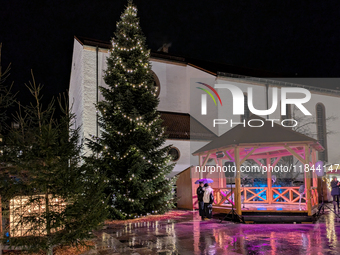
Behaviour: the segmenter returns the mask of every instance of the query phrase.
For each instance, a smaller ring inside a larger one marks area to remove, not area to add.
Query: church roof
[[[164,52],[160,52],[151,52],[151,57],[164,59],[175,60],[181,61],[189,65],[210,73],[217,76],[221,72],[226,72],[235,74],[266,78],[269,77],[280,77],[287,76],[287,74],[283,74],[279,73],[271,72],[264,70],[249,68],[240,66],[236,66],[224,63],[219,62],[215,62],[199,59],[187,57],[180,56]]]
[[[252,69],[244,67],[230,65],[223,63],[214,62],[192,58],[185,57],[173,54],[163,52],[155,51],[151,51],[151,57],[156,58],[162,59],[166,59],[171,61],[184,63],[192,66],[212,74],[216,76],[218,72],[225,72],[243,75],[259,77],[282,77],[284,74],[280,74],[256,69]],[[107,49],[109,49],[112,47],[111,43],[107,41],[103,41],[80,36],[75,36],[75,39],[83,45],[96,46]]]
[[[303,79],[305,85],[299,84],[302,80],[293,73],[277,73],[264,70],[250,68],[222,63],[203,60],[187,57],[177,55],[164,52],[155,51],[151,51],[151,58],[160,59],[183,63],[211,74],[215,76],[236,78],[244,80],[256,81],[262,83],[270,84],[278,87],[284,86],[303,87],[312,91],[320,92],[335,95],[340,95],[340,90],[338,87],[338,79],[326,79],[320,80],[313,78],[309,79]],[[110,49],[112,46],[110,42],[78,36],[74,36],[76,40],[83,45],[96,46],[106,49]],[[297,78],[296,83],[291,83],[286,81],[285,78],[291,78],[293,77]],[[264,80],[261,78],[267,78]]]
[[[104,41],[96,39],[89,38],[81,36],[74,36],[75,39],[82,45],[97,46],[102,48],[109,49],[112,47],[111,43],[107,41]]]
[[[166,112],[160,111],[161,117],[163,121],[162,126],[166,127],[166,131],[165,134],[171,139],[182,139],[189,140],[187,139],[202,140],[211,140],[217,137],[216,135],[195,119],[186,113]]]
[[[274,122],[273,128],[271,121],[266,121],[265,119],[255,115],[249,117],[248,121],[253,119],[250,125],[258,125],[260,126],[261,122],[254,119],[261,120],[265,123],[262,127],[251,127],[246,124],[245,127],[241,124],[239,124],[222,135],[215,138],[209,143],[193,153],[195,155],[212,150],[226,148],[231,146],[248,145],[255,144],[259,145],[272,144],[306,143],[312,144],[312,146],[317,150],[322,152],[323,148],[315,139],[292,130],[291,128],[284,127]]]

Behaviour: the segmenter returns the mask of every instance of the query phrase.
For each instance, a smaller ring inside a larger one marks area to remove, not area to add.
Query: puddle
[[[225,221],[221,223],[217,219],[201,222],[198,213],[191,214],[190,217],[182,217],[174,219],[129,224],[115,225],[114,229],[108,228],[99,232],[99,237],[98,242],[104,242],[99,238],[106,239],[106,245],[109,245],[112,252],[106,254],[146,254],[150,255],[157,254],[170,255],[179,254],[183,255],[220,254],[333,254],[339,254],[340,248],[340,223],[334,215],[328,212],[327,214],[321,217],[317,224],[244,224],[237,224]]]

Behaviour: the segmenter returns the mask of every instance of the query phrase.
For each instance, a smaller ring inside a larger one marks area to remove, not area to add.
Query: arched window
[[[288,119],[292,119],[292,115],[291,106],[290,104],[286,104],[286,115],[281,115],[281,121]],[[285,125],[292,125],[292,123],[288,122],[286,122]]]
[[[153,80],[155,88],[156,88],[156,97],[158,97],[160,93],[160,82],[156,74],[152,71],[153,76]]]
[[[247,120],[249,117],[250,113],[248,105],[248,98],[247,93],[244,93],[244,115],[241,115],[240,118],[242,123],[244,121],[242,120]]]
[[[323,146],[325,150],[321,152],[318,152],[318,159],[324,161],[328,162],[327,147],[327,133],[326,124],[325,107],[322,103],[318,103],[316,106],[317,126],[317,138],[319,143]]]

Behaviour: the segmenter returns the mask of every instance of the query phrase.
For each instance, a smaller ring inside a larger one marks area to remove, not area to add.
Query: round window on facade
[[[169,151],[168,150],[168,155],[170,155],[173,161],[177,161],[180,157],[180,153],[179,149],[175,147],[171,147]]]
[[[157,76],[154,72],[152,72],[153,76],[154,87],[156,88],[156,97],[158,97],[160,93],[160,84],[159,80]]]

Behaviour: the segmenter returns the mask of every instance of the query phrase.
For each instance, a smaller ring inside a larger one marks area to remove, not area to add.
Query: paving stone
[[[319,220],[316,224],[237,224],[230,222],[224,221],[220,224],[219,219],[213,219],[209,221],[200,221],[197,212],[183,215],[179,218],[168,220],[155,220],[151,222],[143,222],[139,224],[117,224],[114,226],[108,225],[107,228],[97,232],[96,249],[85,255],[102,255],[111,254],[130,255],[134,254],[145,255],[168,255],[237,254],[340,254],[340,220],[332,213],[328,211]]]

